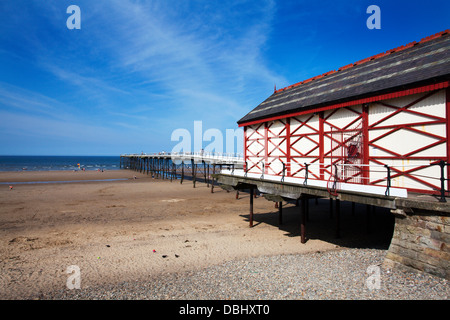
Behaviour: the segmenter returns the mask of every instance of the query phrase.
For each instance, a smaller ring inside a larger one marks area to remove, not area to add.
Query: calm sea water
[[[0,171],[21,171],[25,170],[32,171],[44,171],[67,170],[96,170],[100,169],[107,170],[116,170],[120,169],[120,156],[0,156]]]

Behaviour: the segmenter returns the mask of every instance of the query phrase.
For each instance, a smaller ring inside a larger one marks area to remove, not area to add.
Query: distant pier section
[[[213,175],[226,168],[231,170],[238,169],[243,169],[244,161],[243,155],[238,153],[216,153],[200,151],[196,152],[171,153],[163,152],[149,154],[145,153],[137,154],[124,154],[120,155],[120,169],[130,169],[139,172],[149,174],[158,179],[170,179],[168,180],[180,179],[181,184],[186,178],[192,179],[194,188],[197,180],[203,180],[208,186],[211,185],[211,191],[213,191],[214,185]]]

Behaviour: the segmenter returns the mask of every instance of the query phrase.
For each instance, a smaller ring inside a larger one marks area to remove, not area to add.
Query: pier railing
[[[158,153],[122,154],[120,157],[120,168],[129,169],[149,175],[155,178],[178,180],[182,183],[185,178],[192,179],[194,188],[197,180],[206,182],[207,187],[211,186],[212,193],[216,183],[212,175],[216,173],[216,169],[231,168],[243,168],[244,159],[242,154],[234,153],[217,153],[201,151],[195,152],[168,153],[163,151]]]
[[[216,153],[203,151],[198,152],[187,152],[173,153],[162,152],[156,153],[124,154],[120,157],[138,160],[133,162],[130,168],[145,171],[146,166],[148,171],[156,167],[161,167],[161,164],[150,162],[150,169],[148,159],[170,161],[162,167],[175,166],[171,171],[176,172],[178,166],[182,171],[184,166],[193,170],[194,175],[199,163],[204,172],[205,178],[209,176],[209,165],[219,166],[221,170],[226,167],[225,173],[247,176],[251,175],[260,178],[278,179],[282,182],[287,181],[309,185],[320,185],[326,188],[331,195],[335,195],[344,187],[359,185],[361,189],[373,187],[384,188],[382,193],[386,196],[391,196],[394,189],[401,189],[413,191],[418,190],[417,186],[421,184],[430,189],[430,193],[438,195],[440,202],[446,202],[446,196],[449,192],[448,183],[449,179],[446,169],[450,164],[442,160],[436,160],[425,163],[389,165],[380,164],[322,163],[314,163],[284,162],[278,158],[267,161],[263,159],[257,162],[245,161],[243,154],[235,153]],[[428,170],[426,174],[419,170]],[[402,183],[398,182],[403,179]]]
[[[277,178],[281,183],[288,179],[292,182],[294,178],[297,182],[307,186],[315,183],[322,182],[322,186],[326,187],[331,195],[337,195],[337,192],[345,185],[360,185],[362,190],[368,186],[379,187],[384,187],[384,195],[390,196],[393,188],[399,188],[413,190],[418,190],[417,186],[421,184],[429,188],[431,193],[439,196],[439,202],[446,202],[446,196],[449,191],[446,183],[449,179],[446,168],[450,164],[442,160],[432,161],[425,163],[393,165],[381,164],[376,164],[324,163],[312,163],[284,162],[280,159],[268,161],[262,159],[258,162],[244,162],[244,169],[239,174],[246,176],[250,174],[261,179],[267,178],[272,179]],[[420,172],[420,170],[428,170],[427,173]],[[399,182],[400,178],[403,180],[401,184]]]
[[[222,153],[202,151],[196,152],[163,152],[153,153],[127,154],[122,154],[121,157],[140,157],[165,158],[169,158],[173,161],[190,161],[192,160],[197,163],[204,162],[221,164],[239,164],[243,165],[244,161],[243,154],[239,153]]]

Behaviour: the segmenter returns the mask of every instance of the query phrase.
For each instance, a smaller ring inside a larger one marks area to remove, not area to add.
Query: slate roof
[[[402,90],[422,85],[450,80],[450,29],[423,39],[419,42],[413,42],[340,68],[336,71],[332,71],[276,91],[264,101],[237,122],[239,124],[259,120],[269,117],[277,116],[339,103]]]

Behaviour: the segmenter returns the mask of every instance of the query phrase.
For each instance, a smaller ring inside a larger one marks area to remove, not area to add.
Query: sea
[[[120,170],[120,156],[0,156],[0,171],[55,171],[66,170],[70,171],[77,170]]]

